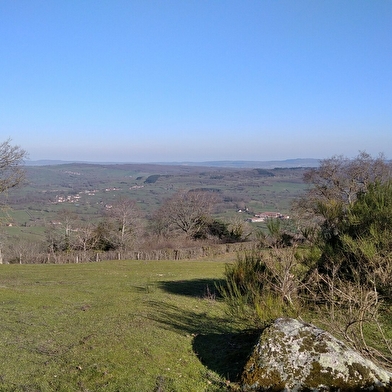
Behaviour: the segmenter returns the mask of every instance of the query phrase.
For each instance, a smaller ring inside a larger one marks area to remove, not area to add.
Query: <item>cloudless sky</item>
[[[351,158],[363,150],[375,156],[381,153],[392,159],[392,0],[384,0],[71,0],[1,0],[0,5],[0,142],[9,138],[28,151],[31,159],[145,162],[229,160],[263,160],[301,158],[323,158],[342,154]]]

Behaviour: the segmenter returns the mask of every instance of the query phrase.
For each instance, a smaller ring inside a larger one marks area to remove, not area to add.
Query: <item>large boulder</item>
[[[382,391],[392,391],[392,373],[379,367],[350,348],[327,332],[316,327],[293,319],[280,318],[262,332],[257,344],[245,367],[241,381],[242,391],[332,391],[359,391],[363,390]]]

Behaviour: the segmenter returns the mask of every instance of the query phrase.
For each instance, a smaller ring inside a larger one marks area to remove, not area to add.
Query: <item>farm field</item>
[[[189,261],[122,261],[64,265],[2,265],[0,281],[1,305],[0,374],[2,391],[160,391],[221,391],[223,376],[228,381],[234,381],[253,342],[251,335],[241,334],[225,316],[223,304],[215,295],[215,283],[222,279],[225,264],[236,256],[228,254],[224,259]]]
[[[229,220],[235,218],[245,220],[260,212],[269,211],[277,211],[289,215],[291,202],[302,193],[306,186],[302,180],[305,168],[285,168],[267,169],[247,168],[203,167],[179,165],[117,164],[76,164],[69,164],[26,167],[26,184],[18,189],[12,189],[6,197],[5,203],[10,207],[1,212],[3,231],[7,237],[20,236],[24,238],[38,239],[43,237],[48,222],[58,221],[59,213],[64,210],[76,213],[81,221],[99,221],[116,198],[123,196],[135,200],[144,220],[148,220],[153,212],[157,210],[163,201],[179,190],[208,190],[217,194],[219,199],[213,213],[216,218]]]

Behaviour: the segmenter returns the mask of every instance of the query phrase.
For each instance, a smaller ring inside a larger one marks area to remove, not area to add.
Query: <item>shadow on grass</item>
[[[196,336],[193,341],[193,350],[198,356],[203,365],[231,382],[238,382],[251,352],[256,343],[261,331],[255,331],[253,330],[234,333],[210,334]]]
[[[211,297],[216,298],[220,297],[219,292],[216,287],[224,284],[225,281],[222,279],[192,279],[194,280],[172,281],[163,281],[158,283],[158,286],[165,291],[172,294],[188,296],[196,297],[201,298],[207,298]]]
[[[231,382],[237,382],[241,374],[249,356],[260,334],[261,330],[235,331],[230,324],[230,319],[215,317],[202,312],[200,313],[185,310],[174,305],[170,305],[159,302],[150,302],[152,312],[150,316],[151,319],[158,322],[168,329],[176,331],[186,335],[193,336],[192,348],[204,366],[218,374]]]

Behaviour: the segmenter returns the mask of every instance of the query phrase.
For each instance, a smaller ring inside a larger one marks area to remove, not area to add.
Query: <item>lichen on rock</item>
[[[327,332],[312,325],[304,323],[294,319],[280,318],[262,332],[258,342],[246,365],[242,375],[241,384],[242,391],[269,391],[273,392],[284,391],[298,392],[303,391],[337,391],[344,392],[361,390],[384,391],[392,391],[392,373],[379,367],[350,348]]]

